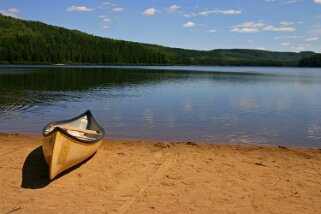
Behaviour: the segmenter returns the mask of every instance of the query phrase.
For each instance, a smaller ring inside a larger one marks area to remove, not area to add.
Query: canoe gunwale
[[[105,134],[105,132],[103,128],[97,122],[90,111],[91,110],[88,110],[86,111],[80,115],[76,116],[76,117],[71,119],[54,122],[52,122],[48,124],[43,128],[42,133],[43,136],[46,137],[50,136],[57,132],[60,132],[68,137],[80,142],[87,144],[93,144],[103,139]],[[64,129],[60,127],[56,127],[52,130],[50,132],[46,132],[47,128],[50,126],[61,123],[68,123],[72,122],[81,118],[86,115],[92,119],[96,124],[99,130],[100,131],[97,133],[102,133],[94,140],[87,140],[81,139],[77,137],[72,135],[69,133]]]

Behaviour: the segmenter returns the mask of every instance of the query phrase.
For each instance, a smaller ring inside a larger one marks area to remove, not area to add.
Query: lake
[[[46,66],[0,66],[0,133],[20,133],[40,135],[43,127],[49,122],[71,118],[89,109],[106,131],[106,138],[155,140],[164,141],[192,141],[216,143],[236,143],[312,147],[321,147],[321,69],[317,68],[239,67],[157,66],[70,66],[63,67]]]

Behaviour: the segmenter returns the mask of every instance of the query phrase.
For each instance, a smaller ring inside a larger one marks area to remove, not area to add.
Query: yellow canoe
[[[44,137],[42,145],[44,157],[49,167],[49,175],[50,179],[54,179],[58,174],[80,163],[93,155],[101,144],[105,133],[103,129],[95,120],[90,111],[87,111],[73,119],[51,123],[45,126],[42,133]]]

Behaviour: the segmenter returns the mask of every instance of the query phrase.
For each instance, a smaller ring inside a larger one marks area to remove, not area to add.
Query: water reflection
[[[316,140],[321,140],[321,123],[320,125],[318,124],[310,124],[307,129],[308,134],[308,138],[310,138]]]
[[[316,70],[306,69],[254,68],[221,68],[211,67],[207,70],[203,67],[197,71],[193,68],[184,72],[180,66],[177,70],[137,69],[90,67],[71,67],[65,68],[43,67],[28,68],[20,67],[0,67],[0,132],[40,133],[43,126],[50,121],[63,119],[82,112],[87,109],[91,109],[107,131],[107,137],[116,138],[132,138],[162,140],[240,143],[273,144],[321,147],[321,127],[320,123],[321,113],[321,99],[318,98],[321,93],[321,73]]]

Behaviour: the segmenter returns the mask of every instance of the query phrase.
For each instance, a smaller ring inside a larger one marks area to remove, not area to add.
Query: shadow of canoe
[[[24,163],[22,171],[22,178],[21,187],[23,188],[36,189],[43,188],[50,184],[51,181],[49,177],[49,168],[46,162],[45,161],[43,154],[42,146],[40,146],[34,150],[29,154]],[[56,177],[54,180],[56,180],[65,175],[76,169],[85,163],[92,158],[95,154],[94,152],[94,154],[82,162],[76,165],[65,171]]]
[[[49,169],[47,164],[46,163],[43,155],[42,146],[40,146],[34,150],[29,154],[24,163],[22,171],[22,178],[21,187],[24,188],[36,189],[45,187],[46,186],[50,183],[50,180],[48,175],[48,171]]]

